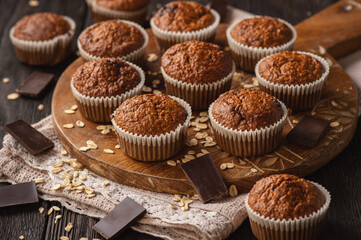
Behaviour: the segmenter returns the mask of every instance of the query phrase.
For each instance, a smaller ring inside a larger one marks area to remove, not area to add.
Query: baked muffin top
[[[119,20],[109,20],[107,21],[103,21],[92,25],[82,32],[79,37],[79,41],[82,48],[88,53],[95,56],[102,57],[121,57],[126,55],[142,47],[145,40],[140,30],[136,27],[127,23],[123,22]]]
[[[320,79],[325,70],[321,62],[312,56],[294,51],[284,51],[267,57],[260,62],[258,69],[258,71],[261,77],[271,82],[280,84],[289,85],[298,85],[310,83]]]
[[[276,219],[285,219],[287,220],[307,216],[319,210],[324,205],[326,201],[325,197],[319,189],[315,185],[304,179],[299,177],[287,174],[281,174],[277,175],[273,175],[264,178],[256,182],[249,194],[248,199],[248,203],[251,209],[263,216]]]
[[[154,23],[158,28],[166,31],[183,32],[189,32],[198,30],[206,28],[214,23],[215,19],[210,10],[204,6],[196,2],[190,1],[175,1],[167,4],[160,8],[156,14],[153,18]]]
[[[228,75],[232,70],[233,63],[231,55],[219,46],[215,44],[193,40],[174,45],[164,53],[161,60],[161,64],[164,70],[168,75],[177,80],[189,83],[202,84],[214,82],[220,80]]]
[[[145,7],[146,7],[150,0],[95,0],[97,5],[105,8],[120,11],[134,11],[139,10]]]
[[[121,60],[113,58],[103,58],[98,60],[85,63],[79,67],[73,76],[73,85],[78,92],[89,97],[108,97],[120,95],[134,88],[140,83],[141,79],[140,75],[134,67]]]
[[[23,40],[36,41],[40,41],[49,40],[59,35],[65,34],[70,31],[70,26],[66,19],[59,15],[52,13],[43,12],[45,13],[37,13],[25,16],[16,23],[14,30],[14,36],[19,39]]]
[[[275,18],[265,17],[253,17],[255,18],[244,19],[234,26],[230,33],[232,38],[236,41],[240,43],[250,47],[261,48],[265,48],[276,47],[284,44],[288,42],[292,39],[293,35],[292,30],[284,23]]]
[[[152,94],[145,94],[136,96],[125,101],[117,108],[114,118],[116,124],[122,129],[131,133],[140,135],[153,136],[169,133],[177,128],[180,124],[182,125],[186,121],[187,113],[181,104],[167,95],[163,94],[156,95]]]
[[[221,125],[230,129],[243,131],[260,129],[265,127],[270,126],[280,120],[284,114],[281,104],[276,98],[263,91],[252,89],[234,89],[222,94],[214,103],[212,111],[213,118]]]

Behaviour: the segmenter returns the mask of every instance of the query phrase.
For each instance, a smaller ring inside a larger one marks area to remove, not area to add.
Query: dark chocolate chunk
[[[116,238],[125,230],[131,225],[139,219],[146,213],[146,209],[130,198],[128,196],[107,215],[96,224],[93,227],[93,229],[100,233],[103,237],[110,240]]]
[[[219,198],[227,194],[228,190],[210,155],[208,154],[200,157],[196,159],[183,164],[181,166],[188,179],[192,184],[204,203],[208,202],[214,199]]]
[[[304,116],[300,121],[288,134],[286,138],[288,142],[304,146],[311,148],[315,147],[323,136],[327,133],[330,127],[330,122],[326,120],[310,116]]]
[[[22,95],[27,96],[33,97],[35,98],[40,96],[45,89],[51,82],[55,75],[51,74],[45,73],[35,71],[25,79],[22,83],[19,88],[16,89],[16,92]]]
[[[0,207],[5,207],[17,205],[33,203],[38,202],[38,195],[35,184],[34,182],[27,182],[23,183],[6,186],[0,187]]]
[[[37,155],[45,151],[54,147],[54,143],[51,141],[38,131],[32,127],[27,123],[21,119],[5,125],[4,128],[7,132],[11,135],[25,148],[33,155]]]

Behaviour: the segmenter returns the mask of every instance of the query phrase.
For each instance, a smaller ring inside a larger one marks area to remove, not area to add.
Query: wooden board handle
[[[330,55],[337,59],[342,57],[352,52],[361,48],[361,0],[343,0],[334,4],[311,17],[300,23],[296,26],[297,34],[303,38],[297,38],[295,45],[295,49],[318,49],[318,45],[324,47]]]

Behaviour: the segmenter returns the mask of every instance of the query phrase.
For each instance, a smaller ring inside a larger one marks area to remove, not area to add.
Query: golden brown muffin
[[[270,82],[287,85],[298,85],[310,83],[320,79],[322,75],[325,71],[320,61],[313,57],[309,55],[292,51],[285,51],[268,57],[260,62],[258,69],[260,76]]]
[[[34,41],[41,41],[48,40],[60,35],[66,34],[70,30],[70,26],[68,22],[62,16],[52,13],[43,12],[45,13],[38,13],[30,15],[24,17],[16,23],[14,31],[14,36],[19,39],[23,40]]]
[[[230,54],[222,49],[221,47],[215,44],[193,40],[192,41],[184,42],[173,46],[164,53],[161,60],[161,64],[165,72],[174,79],[188,83],[199,84],[204,84],[218,81],[229,75],[232,70],[233,64],[232,58]]]
[[[73,84],[76,90],[81,94],[91,97],[110,97],[120,95],[136,87],[142,79],[136,69],[125,62],[121,60],[113,58],[102,58],[102,59],[85,63],[79,67],[73,76]]]
[[[284,114],[281,104],[276,98],[262,91],[251,89],[233,89],[221,95],[215,102],[213,106],[212,114],[215,120],[222,126],[235,130],[239,130],[243,131],[260,129],[265,127],[270,126],[280,120]]]
[[[215,19],[210,10],[204,6],[196,2],[190,1],[175,1],[169,3],[160,8],[154,17],[154,23],[159,29],[167,31],[182,32],[188,32],[203,29],[213,24]]]
[[[127,100],[120,105],[115,112],[114,119],[115,123],[122,129],[131,133],[140,135],[153,136],[164,134],[172,131],[184,123],[187,117],[187,113],[180,103],[164,94],[155,95],[153,94],[142,95],[136,96]]]
[[[251,209],[262,216],[277,219],[285,219],[287,220],[307,216],[319,210],[325,203],[325,197],[319,189],[313,184],[302,178],[287,174],[280,174],[278,175],[272,175],[259,180],[253,187],[248,196],[248,203]]]

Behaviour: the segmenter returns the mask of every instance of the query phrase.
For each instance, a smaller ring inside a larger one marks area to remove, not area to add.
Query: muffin
[[[94,24],[85,29],[80,35],[77,43],[81,56],[87,61],[99,59],[103,57],[111,57],[120,58],[124,60],[132,62],[138,65],[142,65],[144,59],[145,51],[148,41],[148,36],[144,29],[139,25],[130,21],[120,20],[108,20],[110,21],[105,21]]]
[[[217,144],[225,151],[233,155],[245,157],[251,157],[263,155],[275,149],[278,145],[282,137],[282,131],[287,114],[287,109],[283,103],[267,93],[253,89],[233,89],[221,95],[209,108],[209,113],[211,125]]]
[[[80,110],[81,114],[87,119],[94,122],[109,123],[111,120],[110,116],[121,103],[127,99],[132,97],[139,93],[140,93],[145,81],[145,77],[141,68],[129,62],[114,58],[101,58],[101,59],[84,63],[76,71],[71,80],[71,88]]]
[[[320,232],[322,227],[322,223],[330,203],[331,198],[329,192],[319,184],[310,182],[302,178],[287,174],[279,174],[266,177],[258,181],[253,187],[245,201],[246,208],[249,216],[252,230],[257,239],[267,239],[271,240],[275,239],[316,239]]]
[[[69,17],[57,15],[58,14],[43,12],[45,13],[38,13],[26,16],[19,20],[14,27],[11,28],[10,33],[10,38],[15,52],[20,61],[32,65],[39,65],[50,66],[58,64],[67,58],[71,52],[71,47],[76,25],[74,21]]]
[[[230,89],[233,75],[235,68],[231,55],[215,44],[193,40],[174,45],[163,54],[161,61],[161,69],[165,82],[166,89],[168,94],[182,98],[191,105],[192,109],[207,109],[212,102],[222,93]]]
[[[276,53],[292,49],[297,35],[294,27],[290,24],[280,19],[268,17],[257,16],[250,18],[246,18],[232,24],[226,31],[226,35],[232,54],[237,66],[249,72],[254,72],[256,63],[263,57]]]
[[[87,0],[88,6],[92,14],[93,22],[99,22],[104,21],[112,19],[119,19],[132,21],[142,25],[145,23],[148,6],[150,0]]]
[[[154,17],[150,20],[150,24],[158,44],[159,49],[163,52],[174,44],[192,40],[197,40],[211,42],[213,41],[221,18],[217,12],[202,5],[196,2],[190,1],[175,1],[167,4],[160,8]]]
[[[157,95],[151,94],[146,94],[133,97],[122,103],[116,110],[113,115],[112,123],[114,126],[117,134],[120,147],[129,156],[138,160],[145,161],[155,161],[164,160],[173,156],[181,150],[185,143],[186,139],[188,126],[192,112],[190,106],[184,101],[175,97],[162,94]]]
[[[313,54],[304,52],[286,51],[263,58],[256,66],[256,74],[261,90],[265,91],[276,97],[285,103],[290,108],[295,111],[297,111],[309,109],[316,105],[321,96],[323,88],[329,73],[329,66],[325,59]]]

